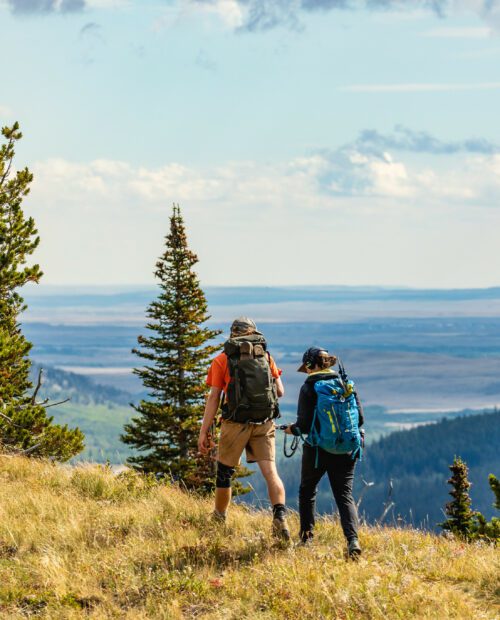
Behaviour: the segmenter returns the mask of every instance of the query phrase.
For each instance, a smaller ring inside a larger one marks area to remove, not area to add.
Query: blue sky
[[[26,208],[36,219],[43,239],[37,258],[45,270],[45,283],[126,284],[151,282],[155,259],[161,252],[172,201],[182,204],[192,247],[200,255],[199,273],[205,284],[356,284],[446,287],[491,286],[500,284],[500,262],[497,256],[500,216],[500,0],[459,0],[444,2],[285,0],[0,0],[0,36],[9,57],[0,82],[0,118],[3,125],[19,119],[25,136],[18,150],[18,165],[29,164],[36,176]]]

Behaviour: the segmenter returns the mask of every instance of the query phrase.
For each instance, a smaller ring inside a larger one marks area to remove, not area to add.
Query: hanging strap
[[[294,435],[290,447],[290,451],[288,451],[287,446],[287,433],[284,433],[284,443],[283,450],[285,458],[290,458],[294,455],[298,448],[300,440],[305,441],[301,433],[298,437]],[[284,430],[288,428],[289,424],[284,424],[282,425],[276,425],[275,428],[280,430]]]
[[[284,444],[283,448],[284,452],[284,456],[288,458],[293,457],[293,456],[298,448],[301,437],[302,436],[294,436],[291,443],[289,453],[287,450],[287,435],[285,432],[284,437]]]
[[[359,459],[361,462],[363,453],[363,449],[361,446],[359,447],[351,453],[351,457],[353,461],[354,460]]]

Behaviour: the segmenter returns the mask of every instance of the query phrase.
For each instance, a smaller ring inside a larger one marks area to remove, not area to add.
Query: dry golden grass
[[[253,618],[318,619],[400,618],[465,619],[491,619],[500,617],[499,551],[493,547],[468,545],[412,530],[363,528],[360,535],[365,554],[357,564],[344,559],[344,542],[338,525],[328,520],[320,521],[314,546],[279,548],[270,537],[270,514],[233,508],[225,531],[210,522],[211,502],[191,496],[174,487],[159,486],[133,474],[118,477],[105,468],[94,466],[71,468],[17,458],[0,457],[0,616],[2,620],[31,617],[57,619],[83,618],[166,619],[194,618],[227,619]],[[292,528],[297,532],[297,519],[292,517]]]

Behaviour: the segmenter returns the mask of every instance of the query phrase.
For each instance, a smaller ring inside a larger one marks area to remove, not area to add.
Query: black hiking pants
[[[302,467],[301,472],[301,482],[299,492],[299,506],[301,535],[313,530],[315,523],[315,503],[318,485],[322,477],[327,473],[332,491],[339,511],[341,524],[345,536],[348,541],[357,537],[358,523],[357,511],[352,492],[354,476],[355,464],[350,455],[340,455],[328,453],[320,448],[316,449],[303,443]],[[318,457],[316,468],[316,456]]]

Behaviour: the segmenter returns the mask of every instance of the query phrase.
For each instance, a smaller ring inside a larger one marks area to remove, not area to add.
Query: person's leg
[[[300,536],[303,541],[311,538],[315,523],[315,503],[317,491],[317,486],[325,472],[324,464],[320,454],[318,452],[318,462],[316,462],[317,449],[304,444],[303,448],[301,474],[301,481],[299,491]]]
[[[261,425],[253,425],[250,438],[246,446],[247,462],[257,462],[267,485],[269,497],[273,507],[273,534],[286,540],[290,539],[290,535],[285,516],[286,511],[285,502],[285,491],[283,483],[280,478],[277,471],[275,461],[275,431],[274,422],[271,420]]]
[[[260,470],[265,480],[267,485],[269,498],[273,506],[278,504],[285,505],[285,489],[282,481],[278,474],[275,462],[268,460],[262,460],[258,462]]]
[[[290,532],[286,520],[285,491],[283,483],[277,472],[275,461],[265,460],[260,460],[258,464],[262,474],[266,481],[269,496],[273,509],[273,518],[272,531],[275,536],[286,541],[290,540]]]
[[[221,426],[221,430],[218,447],[217,460],[217,469],[214,516],[224,521],[226,512],[231,500],[232,493],[231,488],[231,480],[244,448],[248,440],[250,432],[246,425],[230,422],[224,420]]]
[[[235,467],[230,467],[220,462],[217,462],[216,491],[215,489],[215,515],[223,519],[230,503],[232,494],[231,485],[231,480],[235,470]]]
[[[268,487],[268,494],[273,506],[277,504],[285,505],[285,491],[284,486],[278,474],[275,462],[275,429],[273,420],[261,425],[254,425],[251,429],[251,434],[246,447],[247,462],[257,462]]]
[[[215,493],[215,511],[220,515],[224,515],[226,512],[231,500],[232,495],[232,491],[231,487],[226,489],[220,488],[216,488]]]
[[[341,524],[347,542],[358,538],[358,518],[356,505],[352,493],[355,467],[356,461],[353,461],[350,455],[333,455],[328,455],[328,465],[327,470],[330,483],[332,490],[339,512]]]

